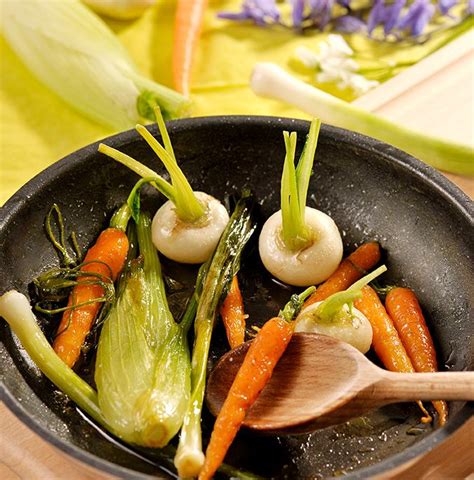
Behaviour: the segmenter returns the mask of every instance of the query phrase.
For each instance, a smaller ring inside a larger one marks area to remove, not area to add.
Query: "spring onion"
[[[321,121],[316,119],[311,124],[303,152],[296,168],[294,163],[296,146],[296,132],[284,132],[286,152],[281,183],[281,210],[272,215],[263,226],[259,240],[259,252],[264,266],[278,279],[295,286],[307,286],[320,283],[329,277],[336,269],[341,261],[343,248],[340,234],[334,221],[323,212],[306,206],[306,200]]]
[[[192,357],[192,385],[191,398],[181,431],[179,443],[175,459],[175,465],[180,476],[185,478],[197,476],[204,463],[204,454],[202,450],[201,427],[201,416],[206,380],[207,363],[212,333],[215,322],[219,300],[226,287],[234,276],[239,265],[241,252],[255,229],[251,216],[251,197],[246,193],[238,203],[220,240],[207,270],[197,308],[196,318],[194,324],[195,338]]]
[[[320,117],[323,122],[371,136],[403,150],[435,167],[449,172],[474,176],[474,148],[470,146],[461,144],[420,133],[413,130],[372,114],[328,94],[295,78],[276,65],[269,63],[258,63],[254,69],[251,80],[251,87],[257,95],[278,99],[293,105],[312,115]]]
[[[50,345],[38,325],[28,300],[24,294],[14,290],[12,290],[0,296],[0,314],[9,324],[12,330],[17,336],[22,346],[33,361],[47,377],[84,411],[100,424],[113,433],[112,427],[108,425],[99,408],[96,391],[63,362]]]
[[[189,101],[175,91],[156,83],[140,74],[118,39],[104,22],[78,0],[45,1],[41,0],[2,1],[1,26],[5,37],[14,51],[38,79],[73,107],[91,119],[119,130],[130,128],[143,118],[154,120],[149,105],[150,100],[154,100],[163,110],[167,119],[185,115],[189,108]]]

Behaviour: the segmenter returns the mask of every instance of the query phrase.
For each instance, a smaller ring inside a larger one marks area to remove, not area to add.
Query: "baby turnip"
[[[358,310],[353,306],[353,302],[361,296],[361,289],[379,275],[388,269],[383,265],[353,284],[349,289],[333,294],[323,301],[312,304],[302,310],[295,321],[295,331],[322,334],[337,338],[350,344],[364,354],[370,349],[373,333],[371,324],[364,314]]]
[[[154,106],[158,126],[163,142],[163,147],[158,141],[143,125],[137,125],[136,129],[155,152],[164,165],[170,176],[171,184],[161,177],[157,173],[125,154],[103,144],[99,145],[99,151],[125,165],[149,181],[153,185],[169,199],[158,209],[152,223],[152,238],[155,246],[164,256],[181,263],[198,264],[208,260],[214,251],[221,235],[227,225],[229,218],[227,211],[220,201],[203,192],[194,192],[185,176],[178,165],[164,121],[159,108]]]
[[[343,250],[342,240],[335,222],[323,212],[305,205],[321,122],[316,119],[312,121],[303,152],[296,168],[294,161],[296,146],[296,132],[284,132],[286,153],[281,183],[281,210],[272,215],[263,226],[259,239],[259,249],[261,260],[268,271],[278,279],[288,284],[298,286],[306,286],[320,283],[327,279],[337,268],[342,258]]]

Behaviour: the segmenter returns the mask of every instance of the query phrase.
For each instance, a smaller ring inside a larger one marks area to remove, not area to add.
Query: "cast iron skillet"
[[[338,225],[347,251],[366,240],[378,240],[387,253],[386,262],[389,270],[384,279],[387,283],[409,285],[418,293],[437,343],[440,365],[453,370],[473,369],[472,320],[470,316],[470,300],[473,296],[473,205],[465,195],[434,170],[404,153],[378,141],[343,130],[324,126],[321,132],[308,202],[331,215]],[[68,223],[78,231],[80,245],[87,247],[107,223],[113,210],[124,200],[138,177],[97,152],[95,144],[75,152],[38,175],[9,200],[2,210],[0,221],[0,294],[14,287],[26,293],[32,278],[59,262],[42,228],[45,216],[53,201],[59,204]],[[472,404],[452,404],[448,425],[433,432],[431,427],[420,428],[418,411],[412,404],[404,404],[377,411],[368,418],[301,437],[258,437],[243,431],[228,455],[229,463],[268,476],[283,478],[321,478],[346,473],[351,478],[364,478],[394,467],[429,449],[455,431],[473,412]],[[202,189],[221,199],[249,184],[261,204],[260,213],[263,219],[278,208],[280,175],[284,152],[282,130],[298,131],[300,152],[308,126],[304,121],[267,117],[209,117],[171,122],[169,126],[176,155],[195,190]],[[3,398],[9,408],[27,425],[52,444],[81,461],[122,478],[152,478],[148,475],[168,476],[156,459],[140,457],[109,441],[84,419],[73,406],[40,374],[2,321],[0,327],[2,341],[0,353]],[[249,245],[242,271],[244,296],[251,319],[258,324],[271,316],[292,292],[274,283],[261,267],[253,246]],[[106,143],[136,157],[157,170],[163,171],[151,151],[134,130],[107,139]],[[165,261],[165,269],[186,285],[190,273]],[[225,349],[221,327],[217,327],[211,364]],[[153,190],[146,190],[144,205],[152,211],[163,201]],[[208,431],[209,416],[205,414],[204,431]]]

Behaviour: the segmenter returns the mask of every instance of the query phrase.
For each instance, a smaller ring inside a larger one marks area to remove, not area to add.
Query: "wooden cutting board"
[[[357,100],[358,105],[374,112],[428,133],[473,144],[474,137],[474,32],[470,31],[431,56]],[[111,477],[95,471],[66,456],[32,432],[1,404],[0,415],[0,479],[7,480],[103,480]],[[454,480],[467,478],[474,473],[474,418],[453,435],[430,452],[388,473],[377,477],[377,479],[410,480]],[[474,179],[447,174],[450,179],[472,198],[474,197]]]

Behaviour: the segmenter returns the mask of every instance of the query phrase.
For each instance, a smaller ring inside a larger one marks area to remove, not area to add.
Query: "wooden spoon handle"
[[[400,401],[421,400],[474,400],[474,372],[451,372],[429,373],[397,373],[386,371],[381,380],[375,384],[373,394],[380,399],[388,403]]]

